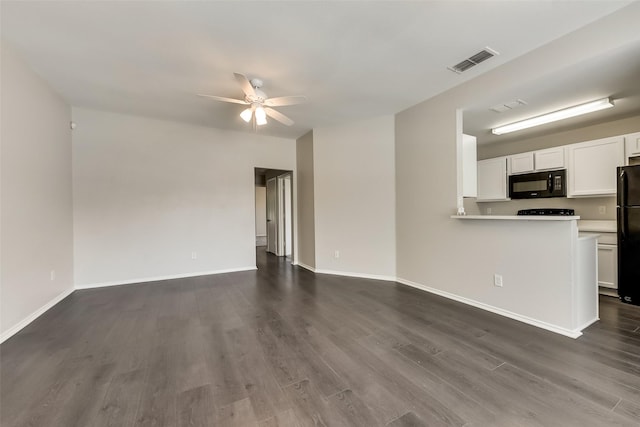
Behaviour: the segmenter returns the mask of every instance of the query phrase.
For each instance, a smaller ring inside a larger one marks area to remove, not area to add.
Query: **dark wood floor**
[[[640,307],[624,305],[611,298],[601,298],[601,321],[589,328],[579,340],[573,340],[394,283],[313,274],[259,251],[257,272],[246,272],[76,292],[1,346],[1,426],[293,426],[297,425],[428,426],[639,426],[640,420]]]

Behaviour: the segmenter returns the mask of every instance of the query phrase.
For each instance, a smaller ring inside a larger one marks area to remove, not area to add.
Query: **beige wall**
[[[71,110],[69,105],[41,79],[3,42],[1,50],[1,167],[1,227],[0,336],[3,340],[22,327],[44,308],[73,290],[73,264],[71,166]],[[55,278],[50,277],[55,270]]]
[[[315,258],[315,224],[314,201],[314,158],[313,154],[314,146],[313,132],[311,131],[298,139],[296,143],[297,187],[298,225],[298,239],[296,245],[298,253],[298,263],[314,269],[316,265]]]
[[[73,116],[78,125],[73,137],[74,228],[76,285],[80,287],[141,281],[162,278],[250,268],[255,268],[255,167],[295,170],[295,140],[201,127],[180,123],[74,108]],[[192,252],[196,252],[196,259],[192,259]]]
[[[504,298],[504,293],[496,292],[491,274],[500,272],[501,266],[518,265],[526,269],[521,260],[535,257],[536,253],[511,251],[508,247],[494,246],[490,231],[499,224],[472,223],[450,218],[457,208],[458,157],[462,126],[459,120],[460,111],[477,103],[479,99],[488,99],[496,87],[514,91],[527,82],[535,80],[546,72],[555,72],[640,38],[633,15],[640,11],[640,4],[636,3],[589,26],[568,35],[427,101],[396,114],[396,210],[397,274],[399,278],[506,311],[518,312],[522,307],[519,298]],[[510,286],[521,286],[520,295],[527,295],[532,291],[537,279],[544,280],[545,273],[532,269],[527,280]],[[531,318],[540,319],[548,318],[552,313],[543,303],[526,312]],[[506,231],[517,231],[512,224],[501,221],[500,225]],[[478,236],[485,236],[483,240],[474,240]],[[472,226],[475,233],[468,233]]]
[[[316,269],[320,270],[348,274],[378,276],[388,278],[395,277],[395,184],[394,155],[394,116],[384,116],[344,125],[314,129],[314,156]],[[340,252],[339,258],[335,258],[335,250]]]

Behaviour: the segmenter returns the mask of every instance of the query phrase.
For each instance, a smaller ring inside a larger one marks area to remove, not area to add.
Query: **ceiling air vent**
[[[516,100],[499,104],[489,108],[489,110],[493,111],[497,113],[500,113],[514,109],[524,105],[527,105],[527,102],[521,99],[516,99]]]
[[[490,48],[486,47],[486,48],[466,59],[453,66],[447,68],[459,74],[492,57],[497,55],[499,53]]]

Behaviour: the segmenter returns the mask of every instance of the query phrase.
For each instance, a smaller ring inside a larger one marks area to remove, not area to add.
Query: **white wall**
[[[192,275],[255,267],[255,199],[254,167],[295,170],[295,140],[262,136],[258,134],[232,132],[172,122],[73,108],[73,120],[78,123],[73,135],[73,162],[75,278],[78,287],[149,280],[154,278]],[[192,260],[192,252],[197,252],[197,259]]]
[[[73,290],[73,263],[71,169],[71,132],[69,125],[71,118],[71,107],[40,78],[3,42],[1,53],[1,174],[1,230],[0,333],[1,341],[10,336],[52,304]],[[51,270],[55,270],[55,280],[51,280]]]
[[[501,264],[515,263],[520,255],[535,261],[535,255],[530,253],[518,254],[509,247],[491,244],[492,240],[476,240],[477,236],[490,235],[491,227],[501,226],[508,230],[511,226],[507,221],[496,224],[475,224],[486,229],[470,235],[468,225],[449,217],[456,212],[458,167],[457,140],[462,129],[459,110],[476,103],[478,99],[488,98],[494,87],[515,89],[524,82],[538,78],[548,71],[555,71],[638,39],[640,35],[634,27],[640,2],[631,6],[633,14],[626,8],[595,23],[442,94],[397,114],[396,119],[397,274],[399,278],[413,282],[509,311],[520,311],[522,302],[516,298],[507,299],[496,293],[492,283],[492,275]],[[530,269],[531,278],[511,285],[525,296],[535,291],[536,281],[546,280],[544,269]],[[543,319],[551,316],[550,307],[544,304],[537,304],[527,313],[531,318]]]
[[[313,129],[313,140],[315,212],[315,242],[316,270],[395,278],[395,182],[394,159],[394,116],[385,116],[340,126]],[[333,257],[336,250],[340,252],[340,258]]]

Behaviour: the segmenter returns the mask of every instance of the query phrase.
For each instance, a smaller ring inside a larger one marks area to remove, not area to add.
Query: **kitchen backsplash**
[[[577,214],[584,220],[616,220],[616,197],[570,198],[566,198],[562,197],[560,198],[527,199],[497,202],[488,202],[476,203],[475,198],[464,198],[464,205],[467,214],[514,215],[521,209],[542,208],[567,208],[574,209]]]

